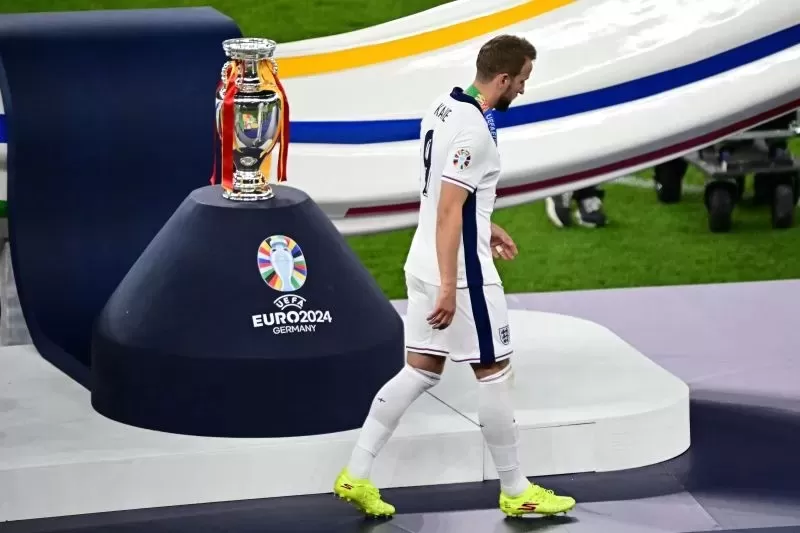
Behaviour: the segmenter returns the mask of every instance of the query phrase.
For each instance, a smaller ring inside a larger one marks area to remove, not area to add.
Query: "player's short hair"
[[[481,47],[476,60],[477,78],[481,81],[489,81],[499,74],[507,74],[512,77],[519,75],[527,58],[535,62],[537,55],[536,47],[527,40],[521,37],[506,34],[497,36],[488,41]]]

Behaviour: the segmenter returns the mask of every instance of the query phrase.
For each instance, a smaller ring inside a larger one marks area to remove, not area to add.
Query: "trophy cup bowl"
[[[222,132],[222,119],[224,99],[229,83],[236,83],[236,93],[233,99],[233,146],[222,146],[223,150],[233,150],[233,160],[234,168],[232,190],[223,190],[223,198],[240,201],[254,201],[272,198],[274,194],[261,168],[263,162],[274,148],[279,136],[283,109],[281,99],[277,91],[265,89],[259,74],[259,67],[263,61],[268,61],[273,72],[277,74],[277,66],[273,58],[276,42],[261,38],[237,38],[223,41],[222,45],[228,60],[223,66],[221,75],[222,83],[216,94],[216,123],[218,134]],[[230,69],[236,69],[234,74]]]

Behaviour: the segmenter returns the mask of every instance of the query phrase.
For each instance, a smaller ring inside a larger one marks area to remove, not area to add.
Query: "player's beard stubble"
[[[504,112],[509,108],[513,98],[508,95],[509,94],[504,94],[499,98],[497,103],[494,108],[498,111]]]

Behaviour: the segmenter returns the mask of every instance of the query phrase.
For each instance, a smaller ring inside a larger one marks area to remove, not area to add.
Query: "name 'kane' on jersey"
[[[462,187],[470,192],[462,211],[462,236],[458,253],[457,287],[499,284],[500,279],[490,248],[491,220],[496,198],[496,188],[500,173],[500,158],[498,149],[483,113],[475,99],[456,89],[436,99],[421,120],[419,164],[420,174],[420,206],[418,223],[405,265],[406,272],[429,284],[440,285],[436,243],[437,210],[443,181]]]

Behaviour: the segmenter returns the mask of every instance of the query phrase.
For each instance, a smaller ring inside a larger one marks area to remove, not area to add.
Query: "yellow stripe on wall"
[[[382,43],[367,45],[344,50],[295,57],[277,58],[280,78],[286,78],[320,74],[365,66],[406,57],[453,45],[503,28],[557,9],[573,2],[575,0],[530,0],[524,3],[501,11],[420,34]]]

